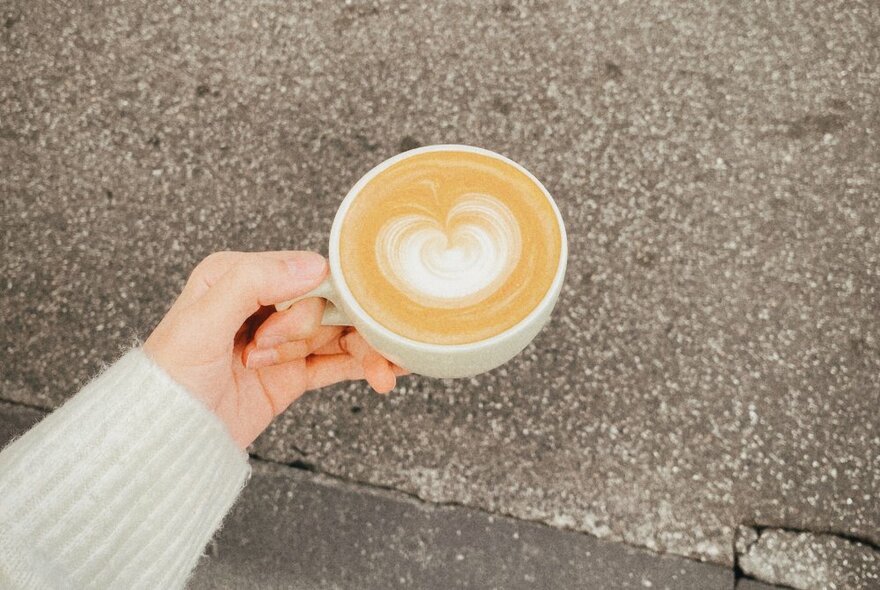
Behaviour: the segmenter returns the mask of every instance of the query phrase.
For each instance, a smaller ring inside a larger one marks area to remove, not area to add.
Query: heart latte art
[[[429,213],[410,213],[391,218],[380,229],[375,245],[375,253],[382,275],[393,285],[412,300],[425,306],[448,309],[464,307],[482,301],[500,288],[510,275],[519,259],[521,251],[521,239],[517,219],[501,201],[489,195],[477,193],[469,193],[462,196],[449,210],[444,219],[438,219]]]
[[[521,170],[503,160],[478,153],[452,150],[421,153],[402,159],[372,177],[359,192],[345,214],[339,238],[339,255],[344,281],[363,310],[392,332],[418,341],[439,344],[462,344],[486,339],[503,332],[525,318],[548,292],[556,273],[561,252],[561,236],[555,210],[540,186]]]

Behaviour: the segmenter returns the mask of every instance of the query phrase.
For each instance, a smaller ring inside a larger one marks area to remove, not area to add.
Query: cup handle
[[[327,301],[322,318],[321,325],[330,325],[351,326],[351,322],[335,303],[338,297],[335,287],[330,276],[328,277],[314,289],[296,298],[275,305],[277,311],[282,311],[288,308],[297,302],[309,298],[322,298]]]

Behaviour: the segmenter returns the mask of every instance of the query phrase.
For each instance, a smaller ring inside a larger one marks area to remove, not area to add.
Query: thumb
[[[211,330],[220,330],[224,335],[235,334],[244,322],[262,306],[270,306],[300,296],[317,287],[326,276],[328,271],[327,262],[321,255],[311,252],[292,251],[269,253],[247,253],[238,258],[221,277],[195,305],[200,321]]]

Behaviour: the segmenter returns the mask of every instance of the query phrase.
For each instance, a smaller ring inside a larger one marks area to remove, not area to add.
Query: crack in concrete
[[[872,541],[855,535],[790,527],[741,523],[736,529],[734,535],[734,574],[737,581],[746,579],[802,590],[817,588],[875,588],[874,584],[880,581],[880,547]]]
[[[17,400],[8,399],[4,397],[0,397],[0,402],[15,406],[21,407],[32,410],[40,412],[44,414],[48,414],[58,408],[47,407],[36,404],[21,401]]]
[[[880,553],[880,545],[872,540],[855,534],[841,532],[835,529],[821,529],[801,528],[785,526],[748,524],[740,524],[741,527],[748,527],[754,529],[757,533],[759,538],[766,531],[780,531],[795,534],[807,534],[834,537],[856,544],[862,545],[874,551]]]
[[[740,580],[750,580],[772,585],[779,588],[793,588],[797,590],[797,586],[789,586],[767,577],[750,574],[743,570],[740,561],[742,555],[747,555],[750,549],[759,543],[766,532],[782,532],[795,535],[804,534],[835,538],[850,543],[863,546],[880,554],[880,547],[871,540],[848,533],[844,533],[834,530],[814,530],[791,527],[740,523],[734,530],[732,539],[733,547],[733,559],[734,589],[740,584]],[[399,501],[403,499],[424,506],[462,508],[473,510],[491,516],[504,517],[557,530],[592,536],[583,531],[566,527],[554,526],[540,520],[525,519],[509,513],[488,511],[478,506],[473,506],[453,501],[440,502],[427,500],[415,493],[402,490],[389,485],[385,485],[354,479],[323,471],[315,463],[299,460],[287,463],[275,461],[252,453],[252,458],[258,461],[302,470],[319,475],[323,478],[339,483],[368,489],[375,493],[381,493]],[[693,561],[699,561],[686,556],[660,553],[644,546],[637,545],[616,539],[606,539],[595,537],[606,541],[624,545],[660,556],[669,555]],[[725,567],[715,563],[719,567]]]
[[[660,557],[677,558],[725,569],[723,564],[702,561],[688,556],[658,552],[647,547],[630,543],[623,540],[598,537],[584,531],[567,527],[551,525],[544,521],[539,520],[525,519],[507,512],[492,512],[481,507],[454,501],[429,501],[414,493],[399,489],[389,485],[378,484],[350,478],[323,471],[313,463],[300,460],[296,460],[292,462],[282,462],[262,457],[256,454],[250,454],[251,459],[262,463],[297,469],[319,476],[326,481],[332,482],[338,485],[345,485],[365,489],[375,494],[397,501],[405,501],[424,509],[437,508],[460,508],[480,513],[490,517],[507,518],[520,522],[539,526],[557,531],[561,531],[593,537],[601,541],[628,547]]]
[[[397,501],[403,500],[423,508],[434,507],[462,508],[482,513],[488,516],[509,518],[516,521],[533,524],[557,530],[592,536],[587,532],[562,526],[554,526],[540,520],[525,519],[509,513],[488,511],[478,506],[474,506],[454,501],[432,501],[424,499],[416,493],[405,491],[391,486],[349,478],[321,470],[316,464],[305,460],[309,453],[294,445],[290,446],[303,457],[291,462],[281,462],[250,453],[249,457],[256,462],[296,469],[313,474],[333,483],[362,488]],[[762,539],[767,532],[780,532],[795,535],[803,534],[835,538],[848,543],[864,547],[880,554],[880,546],[872,540],[852,534],[831,530],[818,530],[783,526],[763,525],[745,522],[735,526],[732,539],[733,549],[733,557],[734,589],[741,580],[752,580],[764,583],[775,584],[780,588],[796,588],[792,586],[779,585],[776,581],[744,571],[741,561]],[[621,540],[595,537],[608,542],[620,544],[659,556],[667,555],[691,561],[700,561],[687,556],[661,553],[644,546],[634,544]],[[35,411],[45,415],[52,411],[38,405],[0,397],[0,403]],[[725,567],[720,564],[712,564],[718,567]]]

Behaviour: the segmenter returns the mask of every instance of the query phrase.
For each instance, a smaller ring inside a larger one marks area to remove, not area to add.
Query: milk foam
[[[423,213],[409,213],[390,218],[382,227],[375,242],[375,252],[380,271],[389,282],[413,300],[426,307],[445,308],[463,307],[480,302],[502,287],[522,256],[522,239],[516,217],[498,198],[482,193],[467,193],[458,198],[443,220],[427,211]]]

